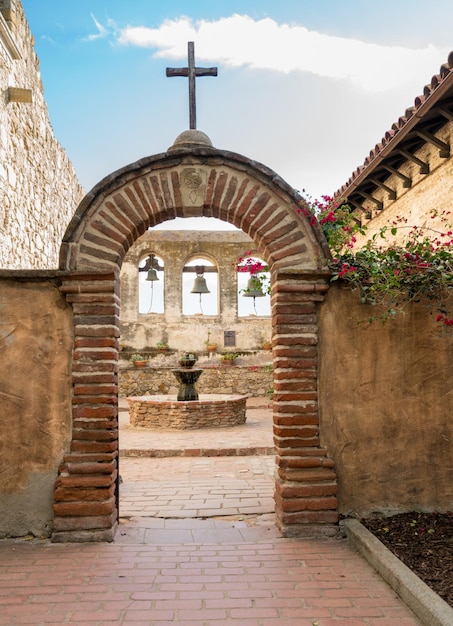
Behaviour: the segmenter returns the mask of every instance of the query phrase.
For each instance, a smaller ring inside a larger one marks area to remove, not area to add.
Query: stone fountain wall
[[[200,395],[199,400],[178,402],[168,396],[155,395],[151,397],[147,396],[128,398],[130,410],[130,421],[132,426],[159,429],[183,430],[216,427],[229,427],[244,424],[246,420],[246,397],[237,395],[213,394]]]

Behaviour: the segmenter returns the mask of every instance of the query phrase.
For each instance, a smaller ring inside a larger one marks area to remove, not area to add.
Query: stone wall
[[[450,211],[449,223],[453,225],[453,214],[451,210],[453,193],[453,158],[450,156],[446,158],[439,155],[439,148],[427,143],[413,154],[429,166],[429,174],[420,173],[420,166],[411,161],[407,161],[399,168],[400,172],[412,181],[412,185],[408,189],[404,185],[404,181],[399,177],[392,174],[385,183],[396,192],[397,200],[390,200],[387,193],[383,190],[376,190],[372,195],[383,203],[384,209],[379,212],[373,202],[367,201],[363,204],[370,212],[372,219],[363,221],[367,228],[365,236],[357,235],[356,249],[360,247],[384,226],[388,226],[397,221],[399,216],[403,216],[407,220],[394,237],[389,234],[387,241],[400,243],[404,242],[411,227],[415,225],[426,227],[431,230],[426,231],[427,237],[436,238],[439,234],[434,231],[446,232],[452,228],[446,228],[439,215],[444,211]],[[453,138],[453,120],[436,133],[436,137],[447,144],[451,145]],[[434,210],[440,214],[432,219],[430,214]],[[378,242],[385,243],[380,238]]]
[[[376,308],[360,304],[358,295],[345,286],[333,285],[320,309],[320,366],[319,375],[321,439],[334,461],[338,479],[339,511],[344,514],[369,515],[376,511],[385,512],[421,510],[451,510],[453,503],[453,485],[451,477],[453,394],[453,380],[451,374],[451,356],[453,352],[453,333],[447,334],[435,322],[435,315],[424,303],[414,304],[407,308],[405,314],[383,324],[375,322],[370,325],[364,323]]]
[[[40,269],[57,267],[60,244],[67,226],[84,193],[78,182],[73,168],[65,152],[55,138],[49,119],[40,76],[39,62],[33,48],[34,42],[19,0],[0,0],[0,239],[0,267],[17,269],[34,268]]]
[[[217,394],[222,393],[246,395],[250,397],[269,397],[269,391],[273,386],[273,373],[271,365],[225,366],[204,367],[202,363],[195,366],[204,370],[196,385],[197,391],[201,394]],[[143,369],[137,369],[133,367],[122,367],[119,374],[119,395],[123,397],[134,396],[169,394],[176,397],[179,385],[173,374],[171,367],[150,367]]]

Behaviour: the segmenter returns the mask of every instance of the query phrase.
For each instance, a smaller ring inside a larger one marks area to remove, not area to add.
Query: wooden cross
[[[189,107],[190,129],[196,129],[196,96],[195,81],[196,77],[207,76],[217,76],[217,67],[205,68],[201,68],[195,67],[194,42],[188,42],[188,67],[184,68],[166,68],[166,76],[169,77],[179,76],[188,77],[189,81]]]

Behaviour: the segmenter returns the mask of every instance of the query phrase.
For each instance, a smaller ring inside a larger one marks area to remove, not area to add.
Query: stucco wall
[[[0,13],[4,29],[15,45],[19,54],[13,54],[4,38],[0,36],[0,247],[0,267],[14,269],[37,268],[57,268],[60,244],[67,226],[84,193],[78,182],[73,168],[65,152],[55,138],[49,119],[40,76],[39,63],[33,48],[34,43],[20,3],[16,0],[0,0]],[[27,90],[19,94],[18,101],[11,101],[10,87]]]
[[[448,510],[453,505],[452,450],[453,381],[451,375],[451,356],[453,352],[453,334],[447,335],[422,303],[412,306],[405,315],[383,325],[379,323],[357,325],[359,320],[365,320],[371,313],[370,308],[359,303],[357,294],[339,285],[333,285],[320,309],[320,371],[319,376],[321,428],[322,441],[335,463],[339,487],[339,509],[341,513],[366,515],[375,511]]]
[[[0,400],[1,404],[0,431],[0,537],[7,535],[21,536],[31,532],[36,535],[48,535],[53,518],[52,506],[57,468],[70,441],[71,425],[70,365],[72,350],[72,315],[54,281],[37,280],[21,282],[0,278]]]
[[[406,315],[385,325],[357,325],[370,314],[348,287],[334,284],[319,309],[320,346],[319,361],[319,379],[321,422],[321,441],[334,461],[338,476],[340,513],[364,515],[376,511],[395,511],[419,509],[449,509],[453,504],[451,481],[453,386],[451,374],[452,337],[438,335],[442,330],[421,303]],[[0,279],[0,343],[2,354],[0,365],[1,428],[0,433],[0,535],[48,534],[53,520],[52,504],[57,470],[71,437],[71,384],[70,375],[73,335],[73,322],[71,310],[58,288],[58,279],[51,273],[4,272]],[[136,390],[137,379],[151,374],[122,368],[121,374]],[[272,372],[251,373],[266,389]],[[243,368],[228,370],[227,378],[235,386],[234,378]],[[205,376],[223,375],[222,368],[212,368]],[[210,383],[222,392],[220,378]]]

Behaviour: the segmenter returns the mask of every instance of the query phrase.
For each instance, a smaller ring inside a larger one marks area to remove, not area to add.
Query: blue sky
[[[305,189],[314,197],[335,192],[342,185],[389,128],[421,92],[453,49],[453,0],[372,1],[364,0],[164,0],[21,0],[35,40],[50,117],[56,135],[72,161],[81,182],[87,191],[107,174],[144,156],[165,152],[180,132],[189,127],[187,78],[165,78],[165,67],[181,67],[187,65],[187,41],[194,40],[197,66],[218,66],[219,76],[197,79],[197,128],[207,133],[216,147],[241,153],[270,167],[297,189]]]

